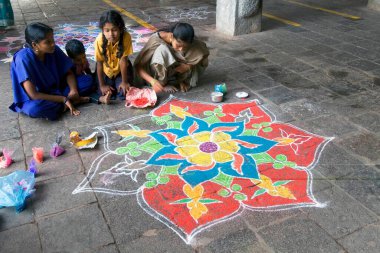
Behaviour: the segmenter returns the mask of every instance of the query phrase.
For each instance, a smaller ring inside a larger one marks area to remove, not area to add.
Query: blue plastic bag
[[[34,188],[35,182],[34,174],[28,171],[23,171],[19,170],[12,173],[4,177],[0,177],[0,208],[6,207],[10,207],[15,206],[17,212],[21,212],[25,206],[25,199],[29,197],[35,190]]]

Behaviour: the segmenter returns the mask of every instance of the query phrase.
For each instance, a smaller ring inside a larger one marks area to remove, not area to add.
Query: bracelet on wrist
[[[155,79],[154,79],[150,82],[151,86],[154,86],[158,81]]]
[[[65,97],[64,102],[62,103],[66,104],[69,99],[67,98],[69,97]]]

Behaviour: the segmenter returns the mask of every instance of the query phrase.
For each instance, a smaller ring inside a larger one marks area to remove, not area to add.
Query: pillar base
[[[216,23],[216,27],[217,31],[231,36],[243,35],[244,34],[259,32],[261,31],[262,9],[262,0],[217,0]]]
[[[380,11],[380,0],[369,0],[368,3],[368,8],[378,11]]]

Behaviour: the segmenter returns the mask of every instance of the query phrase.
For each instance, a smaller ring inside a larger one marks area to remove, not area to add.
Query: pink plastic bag
[[[155,92],[151,89],[147,88],[139,89],[140,88],[131,87],[128,92],[126,96],[126,107],[130,107],[143,108],[155,105],[157,101],[157,97]]]

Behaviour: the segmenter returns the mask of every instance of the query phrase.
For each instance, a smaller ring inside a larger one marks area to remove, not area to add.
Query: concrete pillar
[[[233,36],[257,32],[261,32],[262,6],[263,0],[217,0],[216,17],[216,29],[220,32],[228,35]]]
[[[375,10],[380,11],[380,0],[369,0],[368,3],[368,8]]]

